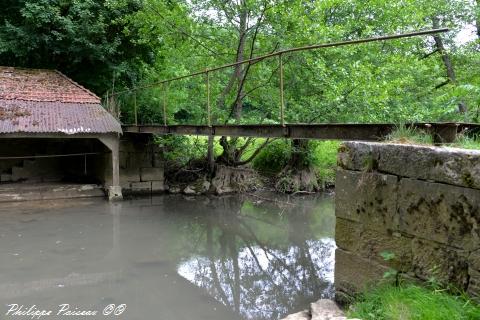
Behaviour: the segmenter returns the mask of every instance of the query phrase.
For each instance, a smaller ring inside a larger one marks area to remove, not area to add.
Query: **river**
[[[98,199],[44,201],[0,204],[0,318],[17,306],[20,311],[52,312],[40,319],[142,319],[179,320],[278,319],[289,313],[305,309],[314,299],[333,297],[334,237],[334,204],[332,195],[321,195],[292,197],[268,193],[216,197],[187,197],[180,195],[165,195],[113,203]],[[75,317],[66,315],[69,311],[73,314],[84,312],[96,312],[96,316]],[[12,319],[31,319],[26,316],[12,317]]]

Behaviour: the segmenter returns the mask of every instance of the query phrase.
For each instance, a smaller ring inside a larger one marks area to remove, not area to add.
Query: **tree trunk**
[[[244,60],[245,45],[246,41],[247,34],[247,20],[248,12],[246,6],[246,0],[242,0],[240,6],[240,13],[239,36],[239,43],[237,52],[236,63]],[[237,99],[235,103],[234,112],[235,120],[240,123],[242,113],[243,97],[243,89],[244,65],[237,65],[235,68],[235,75],[237,79],[238,90],[237,93]]]
[[[208,136],[207,158],[208,166],[208,171],[210,175],[213,175],[215,163],[214,148],[214,136]]]
[[[476,19],[476,26],[477,36],[480,40],[480,0],[477,0],[476,3],[476,15],[475,13]]]
[[[443,40],[440,35],[436,34],[433,36],[437,51],[439,52],[442,58],[443,63],[446,69],[448,79],[451,84],[456,84],[456,76],[454,68],[449,55],[444,45]],[[458,102],[458,111],[461,113],[467,113],[467,104],[463,101]],[[438,17],[433,17],[433,28],[438,30],[439,26],[439,21]]]
[[[287,165],[278,176],[278,181],[275,186],[278,191],[288,193],[294,193],[303,191],[312,192],[320,190],[320,187],[317,180],[316,172],[308,158],[309,154],[311,151],[309,147],[309,140],[299,139],[294,139],[291,143],[292,150],[290,159]]]

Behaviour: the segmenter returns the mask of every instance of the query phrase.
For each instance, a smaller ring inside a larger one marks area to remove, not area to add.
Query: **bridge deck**
[[[167,126],[159,125],[123,125],[123,133],[147,133],[164,135],[164,134],[216,136],[247,137],[259,137],[272,138],[277,137],[299,139],[340,140],[351,140],[374,141],[382,140],[397,127],[393,124],[288,124],[284,126],[280,125],[215,125],[210,127],[203,125],[171,125]],[[424,129],[433,134],[438,142],[453,142],[458,133],[467,130],[480,130],[480,124],[458,123],[414,123],[405,125]]]

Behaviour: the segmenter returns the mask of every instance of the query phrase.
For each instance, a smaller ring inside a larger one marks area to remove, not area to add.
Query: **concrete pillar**
[[[102,143],[110,149],[111,153],[111,168],[107,168],[107,170],[112,170],[112,182],[110,186],[109,184],[107,189],[108,195],[110,201],[115,200],[119,200],[123,199],[122,193],[122,189],[120,185],[119,170],[119,137],[116,135],[112,135],[108,136],[104,136],[99,138]]]

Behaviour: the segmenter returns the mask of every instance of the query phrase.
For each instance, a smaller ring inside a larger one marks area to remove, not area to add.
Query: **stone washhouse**
[[[0,66],[0,201],[39,199],[97,195],[105,189],[110,199],[122,198],[119,170],[119,147],[122,131],[121,124],[101,106],[100,98],[59,72],[52,70],[24,69]],[[57,191],[57,196],[47,195]]]

